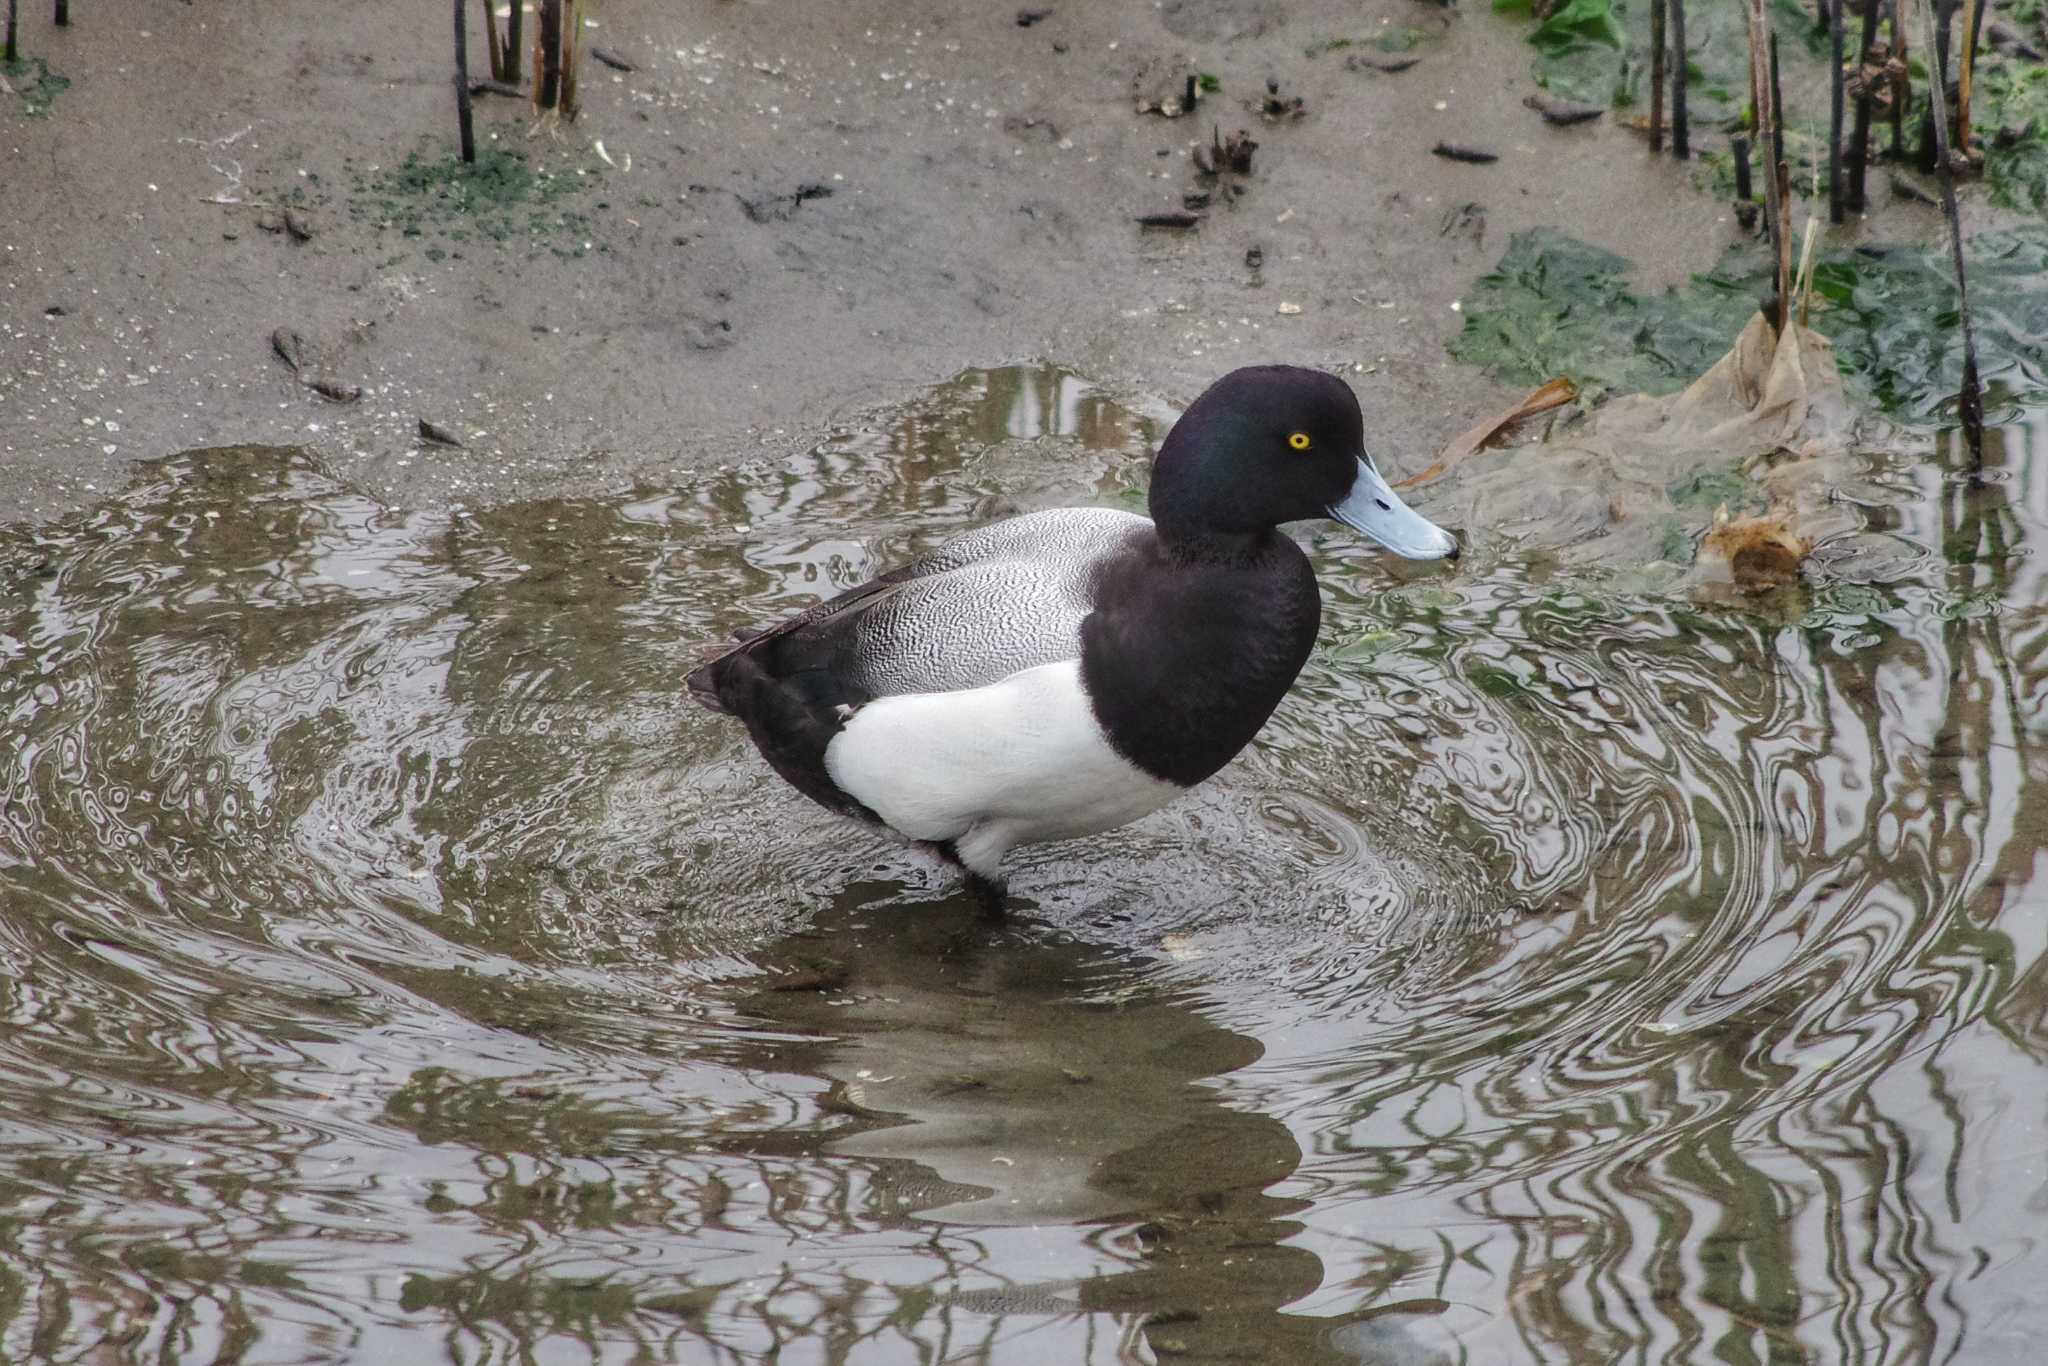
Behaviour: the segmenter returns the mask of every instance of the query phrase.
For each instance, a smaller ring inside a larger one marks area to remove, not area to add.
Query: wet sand
[[[805,450],[826,432],[970,366],[1040,359],[1076,368],[1140,407],[1179,404],[1232,365],[1274,360],[1347,367],[1391,467],[1410,470],[1507,393],[1445,355],[1459,296],[1520,228],[1556,226],[1643,263],[1638,283],[1652,287],[1709,264],[1735,232],[1727,213],[1612,119],[1553,129],[1520,102],[1534,87],[1519,23],[1402,0],[1070,5],[1025,28],[1009,6],[611,2],[589,37],[637,69],[620,73],[585,57],[581,117],[538,122],[524,102],[480,96],[479,138],[582,186],[547,202],[513,205],[504,243],[377,186],[409,157],[445,158],[454,142],[447,13],[410,4],[124,7],[87,0],[63,31],[39,7],[24,18],[23,49],[73,81],[43,118],[8,109],[0,144],[0,521],[42,521],[118,488],[136,461],[228,441],[305,443],[345,479],[398,506],[486,505],[515,497],[682,485],[704,467]],[[1140,228],[1136,214],[1177,208],[1199,182],[1192,146],[1242,127],[1260,143],[1241,195],[1189,231]],[[1191,118],[1134,112],[1193,69],[1221,79]],[[280,327],[305,338],[308,373],[365,393],[336,404],[300,383],[269,342]],[[1381,32],[1426,34],[1398,75],[1345,64]],[[1269,123],[1255,107],[1270,77],[1305,115]],[[1440,140],[1497,151],[1493,164],[1457,164],[1430,154]],[[421,417],[463,439],[463,449],[421,443]],[[311,237],[264,229],[287,204]],[[469,44],[480,75],[485,47],[478,19]],[[405,215],[425,208],[422,235],[405,235]]]

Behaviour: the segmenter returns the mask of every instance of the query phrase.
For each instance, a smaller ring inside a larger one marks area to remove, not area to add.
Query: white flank
[[[1147,774],[1114,751],[1096,721],[1081,682],[1078,659],[1025,669],[997,683],[975,689],[885,697],[862,706],[826,750],[826,766],[834,781],[899,832],[916,840],[953,840],[964,862],[976,872],[995,877],[1003,853],[1018,844],[1088,835],[1119,826],[1164,806],[1186,789]]]

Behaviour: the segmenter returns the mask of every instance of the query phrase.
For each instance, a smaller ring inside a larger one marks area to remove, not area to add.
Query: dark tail
[[[806,796],[833,811],[878,824],[882,823],[873,811],[838,787],[826,770],[825,749],[844,726],[836,711],[806,698],[799,689],[774,676],[745,648],[733,648],[691,673],[687,682],[693,697],[710,710],[736,716],[745,723],[756,746],[778,774]]]
[[[721,714],[732,714],[731,709],[719,694],[715,673],[728,650],[724,645],[707,649],[706,653],[713,656],[687,676],[687,686],[693,699],[708,710]]]

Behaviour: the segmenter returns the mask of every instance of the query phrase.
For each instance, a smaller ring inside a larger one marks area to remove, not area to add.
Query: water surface
[[[1697,604],[1502,552],[1456,568],[1391,565],[1340,528],[1310,530],[1327,603],[1319,653],[1257,746],[1188,800],[1115,836],[1024,851],[1013,885],[1030,907],[1004,928],[981,924],[938,868],[808,806],[774,780],[730,722],[688,706],[679,686],[701,643],[808,602],[990,516],[1077,501],[1136,507],[1157,425],[1056,369],[971,372],[890,421],[675,489],[448,514],[385,509],[299,450],[239,448],[179,455],[89,513],[0,540],[0,1358],[81,1361],[1544,1361],[2031,1361],[2048,1326],[2048,837],[2044,429],[2003,428],[1985,488],[1969,487],[1945,443],[1869,462],[1861,566],[1744,606]]]

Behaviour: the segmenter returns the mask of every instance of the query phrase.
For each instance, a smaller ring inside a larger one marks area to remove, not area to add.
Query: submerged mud
[[[1160,418],[1114,405],[1069,372],[972,371],[889,421],[672,490],[441,513],[388,509],[295,448],[222,448],[157,461],[132,488],[0,548],[0,1355],[128,1360],[590,1359],[1111,1361],[1190,1354],[1285,1362],[1489,1360],[2027,1360],[2041,1334],[2042,1085],[2048,1062],[2048,927],[2040,922],[2048,736],[2039,429],[2008,426],[1977,489],[1943,445],[1866,456],[1851,501],[1860,568],[1729,606],[1505,547],[1456,567],[1391,565],[1339,528],[1309,530],[1327,604],[1319,652],[1258,745],[1190,799],[1117,835],[1026,851],[1014,883],[1031,908],[992,929],[918,856],[823,815],[774,782],[731,723],[688,706],[679,685],[700,644],[849,584],[959,529],[1026,506],[1137,503]]]

